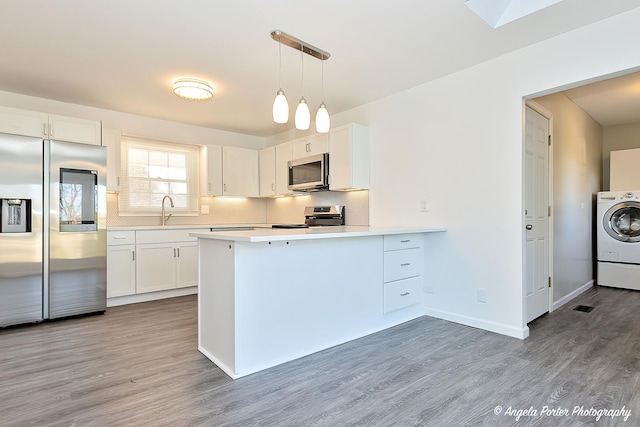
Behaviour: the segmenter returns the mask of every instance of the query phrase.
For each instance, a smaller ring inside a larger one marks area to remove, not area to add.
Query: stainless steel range
[[[328,206],[317,206],[305,207],[305,220],[304,224],[276,224],[271,227],[273,228],[284,228],[288,229],[316,227],[335,226],[345,225],[345,207],[342,205],[330,205]]]

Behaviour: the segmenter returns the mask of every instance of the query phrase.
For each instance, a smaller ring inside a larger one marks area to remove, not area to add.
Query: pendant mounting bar
[[[324,60],[328,59],[331,55],[329,53],[313,46],[303,41],[280,30],[273,30],[271,34],[272,39],[276,41],[319,59]]]

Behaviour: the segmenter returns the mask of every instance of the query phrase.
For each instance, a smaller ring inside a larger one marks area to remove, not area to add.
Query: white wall
[[[592,285],[595,277],[594,260],[596,235],[595,228],[596,193],[600,191],[602,179],[602,159],[603,133],[602,126],[598,123],[563,94],[554,94],[534,99],[553,114],[552,144],[553,160],[553,295],[554,305],[559,306],[580,291]]]
[[[370,220],[373,225],[447,225],[449,232],[428,237],[425,254],[427,283],[425,295],[427,314],[518,337],[525,337],[529,334],[525,321],[523,290],[523,184],[522,179],[523,97],[543,95],[576,86],[578,81],[594,81],[604,76],[640,67],[640,8],[528,47],[496,59],[332,117],[332,126],[338,126],[352,121],[371,126],[372,150],[371,189],[369,193]],[[477,288],[486,289],[487,303],[477,302]],[[427,199],[430,211],[426,214],[419,211],[420,198]]]
[[[610,188],[610,151],[633,149],[640,148],[640,123],[629,124],[616,126],[612,126],[604,128],[603,159],[603,190],[608,191]],[[628,189],[632,190],[633,188]]]

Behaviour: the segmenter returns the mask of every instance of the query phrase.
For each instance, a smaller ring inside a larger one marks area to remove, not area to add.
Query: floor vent
[[[572,310],[577,311],[586,312],[590,312],[595,308],[592,306],[579,305]]]

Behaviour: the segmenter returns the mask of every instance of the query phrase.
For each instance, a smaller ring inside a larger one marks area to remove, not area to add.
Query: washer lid
[[[640,242],[640,202],[632,201],[618,203],[611,207],[605,214],[603,218],[603,226],[608,235],[619,241],[632,243],[635,242]]]

